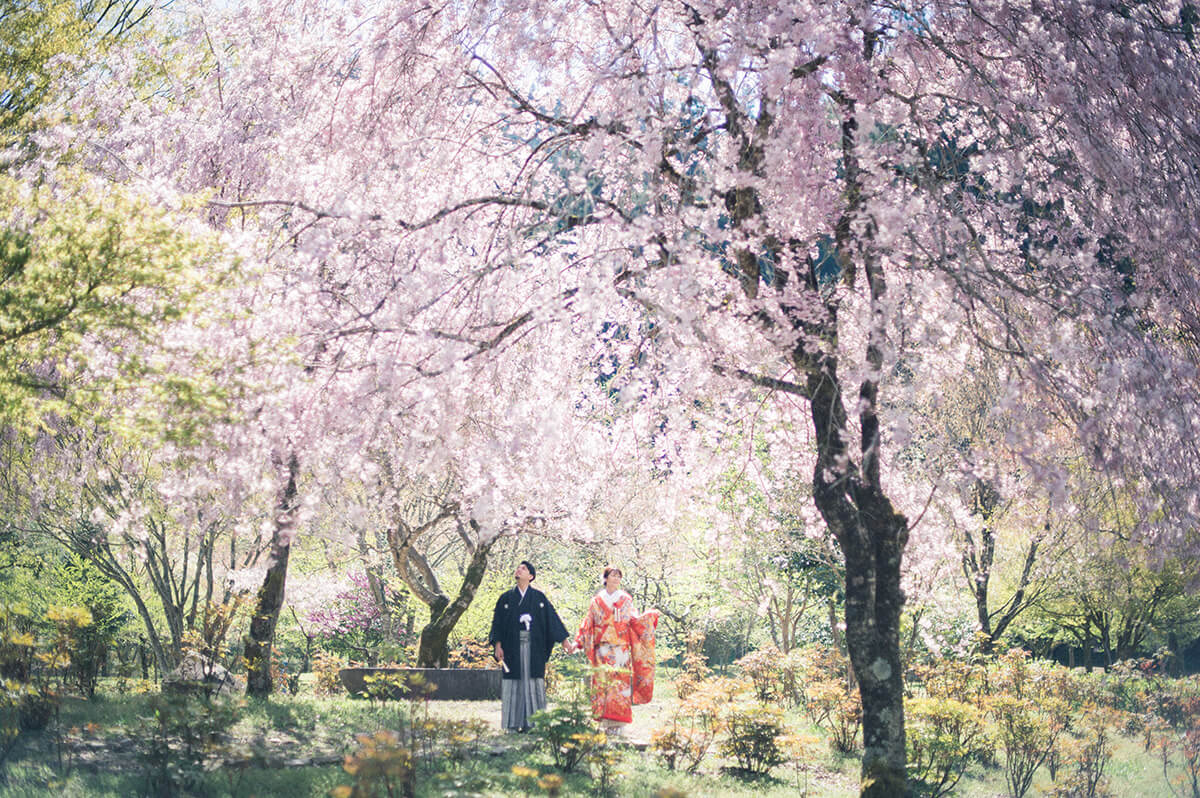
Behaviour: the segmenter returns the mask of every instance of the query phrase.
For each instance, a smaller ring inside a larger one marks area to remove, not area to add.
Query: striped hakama
[[[511,730],[525,730],[531,727],[530,716],[546,707],[545,678],[530,678],[530,631],[521,629],[519,635],[520,679],[502,679],[502,727]]]

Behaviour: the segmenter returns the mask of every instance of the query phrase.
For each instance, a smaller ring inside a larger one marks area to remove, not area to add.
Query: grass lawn
[[[358,748],[354,735],[396,727],[403,702],[376,704],[344,697],[324,698],[304,694],[243,703],[227,739],[182,794],[217,796],[286,796],[292,798],[327,796],[334,787],[352,782],[342,766],[343,757]],[[154,732],[152,696],[104,693],[91,703],[72,699],[63,706],[57,729],[23,735],[10,757],[6,780],[0,784],[0,797],[37,796],[122,798],[166,792],[149,786],[154,769],[143,748]],[[728,772],[732,762],[713,752],[694,775],[668,771],[653,754],[638,747],[655,728],[666,723],[675,702],[667,681],[654,703],[635,709],[635,720],[614,768],[613,794],[649,798],[667,786],[689,796],[811,796],[815,798],[844,798],[857,795],[858,759],[834,754],[824,743],[802,771],[789,764],[775,767],[767,778],[748,779]],[[429,716],[446,720],[479,720],[488,730],[469,744],[435,750],[428,765],[418,771],[418,796],[533,796],[546,794],[532,779],[512,772],[515,765],[547,774],[555,772],[549,753],[537,749],[532,735],[505,734],[498,728],[499,702],[429,702]],[[1159,761],[1143,751],[1140,739],[1120,738],[1109,771],[1113,796],[1157,798],[1170,795]],[[1003,769],[974,767],[953,793],[968,798],[994,798],[1007,795]],[[597,794],[597,782],[584,773],[566,774],[561,795],[590,796]],[[787,716],[793,731],[825,737],[796,711]],[[1046,795],[1054,788],[1044,767],[1028,795]]]

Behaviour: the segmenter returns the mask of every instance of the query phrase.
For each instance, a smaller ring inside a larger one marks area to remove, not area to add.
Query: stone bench
[[[501,671],[494,669],[381,668],[353,667],[341,669],[339,674],[342,684],[351,695],[364,697],[367,687],[366,677],[373,675],[395,675],[407,677],[420,674],[427,683],[437,685],[429,697],[434,700],[501,700]],[[386,697],[392,699],[408,698],[409,690],[400,684],[388,688]]]

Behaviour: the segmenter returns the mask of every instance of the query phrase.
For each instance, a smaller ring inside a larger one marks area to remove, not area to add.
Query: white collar
[[[609,593],[605,588],[601,588],[598,594],[608,607],[612,608],[619,599],[626,594],[624,590],[620,589],[615,593]]]
[[[525,590],[521,590],[521,589],[518,585],[516,588],[518,591],[520,597],[519,602],[523,600],[529,588],[528,589],[528,585]]]

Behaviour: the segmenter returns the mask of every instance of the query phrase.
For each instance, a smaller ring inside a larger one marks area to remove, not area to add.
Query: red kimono
[[[634,610],[631,595],[621,590],[617,591],[610,606],[605,600],[603,589],[593,599],[577,634],[576,643],[594,666],[610,667],[593,675],[593,711],[596,717],[618,722],[632,722],[632,705],[649,703],[653,694],[655,659],[655,632],[659,616],[658,611],[652,609],[640,614]]]

